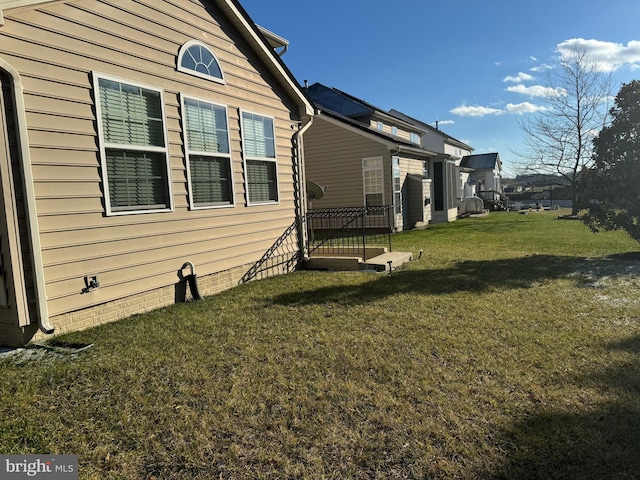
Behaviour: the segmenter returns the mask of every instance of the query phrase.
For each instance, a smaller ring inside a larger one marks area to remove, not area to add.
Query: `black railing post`
[[[392,250],[392,234],[391,236],[393,226],[392,219],[392,208],[394,207],[388,207],[387,210],[387,220],[388,234],[389,248],[389,252],[393,251]]]
[[[367,210],[367,206],[363,207],[363,208],[361,212],[362,230],[362,252],[363,260],[366,260],[366,226]]]

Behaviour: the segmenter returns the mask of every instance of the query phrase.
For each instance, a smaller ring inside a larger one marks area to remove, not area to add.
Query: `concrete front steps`
[[[406,252],[388,252],[386,248],[367,248],[363,256],[361,251],[357,252],[337,251],[327,253],[325,252],[321,255],[312,254],[304,263],[304,268],[311,270],[348,271],[368,270],[371,271],[383,272],[393,270],[397,268],[403,264],[412,260],[412,253]]]

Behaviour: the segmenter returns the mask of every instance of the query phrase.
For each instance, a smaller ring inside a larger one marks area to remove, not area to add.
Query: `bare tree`
[[[592,163],[593,139],[605,125],[609,107],[608,103],[612,97],[611,86],[611,75],[600,70],[597,63],[583,50],[575,49],[562,54],[560,71],[553,71],[547,76],[542,106],[538,112],[527,117],[519,123],[524,135],[524,152],[518,152],[521,170],[530,173],[560,175],[571,189],[573,203],[572,214],[576,215],[578,211],[579,176],[582,170],[589,167]]]

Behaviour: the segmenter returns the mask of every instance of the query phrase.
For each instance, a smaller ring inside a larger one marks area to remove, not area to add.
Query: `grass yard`
[[[620,232],[592,234],[580,222],[557,220],[557,212],[521,214],[502,212],[393,236],[394,250],[415,252],[415,260],[394,274],[302,272],[252,283],[194,303],[175,306],[60,338],[65,341],[95,345],[75,356],[39,350],[39,361],[20,354],[0,362],[0,452],[78,454],[81,479],[269,479],[292,478],[327,479],[633,479],[640,473],[640,260],[630,260],[622,254],[640,250],[640,246]]]

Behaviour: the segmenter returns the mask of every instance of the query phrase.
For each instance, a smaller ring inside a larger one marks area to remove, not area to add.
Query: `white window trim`
[[[394,214],[402,216],[403,212],[402,184],[400,183],[399,190],[396,190],[396,184],[395,182],[396,178],[401,179],[402,177],[402,172],[400,162],[400,158],[396,156],[392,156],[392,184],[393,198]],[[399,205],[396,205],[396,194],[399,194],[400,200]],[[396,208],[399,208],[400,212],[395,212]],[[384,199],[384,192],[383,197]]]
[[[226,84],[224,71],[220,62],[210,47],[202,42],[195,40],[189,40],[181,46],[177,58],[177,70],[181,72],[201,78],[221,84]],[[222,78],[218,78],[213,76],[204,74],[188,68],[182,67],[182,60],[184,55],[189,48],[195,45],[203,47],[209,51],[215,60],[221,72]]]
[[[163,89],[155,86],[94,71],[92,73],[97,126],[98,131],[100,160],[106,213],[107,216],[120,216],[125,215],[170,212],[174,211],[174,205],[170,158],[168,144],[167,127]],[[160,94],[161,111],[163,122],[163,138],[165,147],[112,144],[105,141],[103,130],[102,115],[102,107],[100,101],[99,79],[108,80],[154,91]],[[167,208],[156,209],[126,210],[112,210],[106,161],[106,148],[121,149],[133,151],[150,151],[164,154],[167,177],[167,189],[169,204]]]
[[[380,170],[382,173],[382,205],[386,205],[385,196],[385,185],[384,162],[384,157],[368,157],[362,159],[362,176],[363,198],[363,205],[366,206],[366,188],[365,171],[372,170]],[[365,162],[368,160],[380,160],[383,164],[379,167],[365,167]]]
[[[277,151],[276,124],[275,117],[258,112],[243,109],[239,109],[239,114],[242,145],[243,169],[245,173],[245,179],[244,183],[245,187],[245,197],[247,206],[266,205],[276,205],[280,204],[280,182]],[[244,146],[246,145],[243,121],[243,113],[247,113],[261,116],[267,118],[272,118],[273,124],[274,152],[275,156],[274,158],[264,157],[253,157],[247,156]],[[276,192],[277,200],[273,201],[255,202],[251,202],[249,194],[249,183],[247,165],[247,160],[253,160],[271,162],[275,164]]]
[[[231,150],[230,125],[227,105],[216,103],[209,100],[188,95],[181,93],[181,119],[185,150],[185,156],[187,176],[189,209],[192,210],[201,210],[223,208],[232,208],[236,206],[235,197],[235,189],[233,173],[233,166]],[[210,152],[202,152],[190,149],[187,137],[187,131],[185,99],[195,100],[224,108],[227,121],[227,140],[229,147],[229,154],[219,153],[213,154]],[[231,204],[197,205],[193,199],[193,190],[191,178],[190,163],[190,158],[191,154],[219,158],[227,158],[229,162],[231,189]]]

